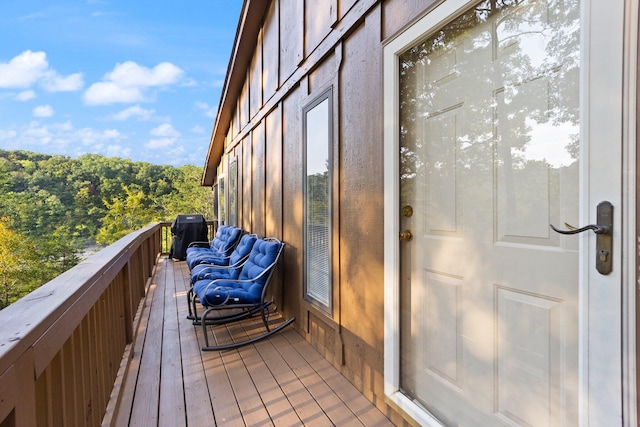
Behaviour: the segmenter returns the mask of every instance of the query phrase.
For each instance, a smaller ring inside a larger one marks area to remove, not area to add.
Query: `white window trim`
[[[304,300],[309,302],[328,315],[331,315],[333,308],[333,288],[332,271],[333,259],[332,255],[333,249],[332,239],[333,231],[333,207],[332,203],[333,197],[333,159],[332,155],[333,145],[333,88],[330,87],[304,106],[302,114],[303,132],[303,168],[304,180],[303,201],[304,205],[303,212],[303,230],[305,246],[305,254],[303,257],[303,267],[304,271],[303,276],[304,281],[303,290],[303,296]],[[328,207],[329,227],[328,234],[329,238],[328,245],[328,250],[329,262],[328,260],[329,276],[327,303],[321,301],[309,293],[307,286],[307,272],[308,266],[306,250],[307,232],[307,159],[306,114],[326,100],[328,103],[328,125],[329,129],[328,133],[329,137],[327,154],[328,158],[328,169],[329,174],[328,179]]]

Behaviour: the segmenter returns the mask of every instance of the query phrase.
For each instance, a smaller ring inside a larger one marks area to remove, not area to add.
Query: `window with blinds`
[[[303,110],[304,149],[304,237],[305,247],[304,256],[305,298],[315,302],[328,311],[331,305],[331,203],[331,159],[330,155],[332,135],[331,116],[331,89],[315,100]]]
[[[229,165],[228,184],[229,185],[227,194],[226,195],[228,198],[228,215],[229,225],[237,226],[237,216],[236,218],[237,210],[236,204],[237,196],[237,163],[234,159]]]
[[[224,176],[220,176],[214,191],[214,211],[217,215],[215,219],[217,219],[220,224],[224,224],[225,218],[225,180]]]

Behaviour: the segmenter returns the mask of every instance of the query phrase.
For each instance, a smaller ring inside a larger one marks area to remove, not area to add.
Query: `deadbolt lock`
[[[413,214],[413,210],[412,206],[408,205],[407,205],[402,208],[401,212],[404,217],[411,217]]]

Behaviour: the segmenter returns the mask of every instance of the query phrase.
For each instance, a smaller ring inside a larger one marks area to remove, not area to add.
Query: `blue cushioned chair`
[[[196,246],[203,242],[193,242],[196,244],[187,248],[186,253],[186,262],[191,270],[196,265],[205,262],[212,264],[225,265],[229,265],[229,259],[232,251],[239,241],[243,233],[242,229],[232,226],[222,225],[219,226],[215,236],[208,247],[204,247]]]
[[[229,279],[223,278],[211,280],[197,280],[193,286],[193,308],[196,319],[194,323],[202,324],[205,343],[202,350],[222,350],[235,348],[261,340],[283,329],[293,322],[295,318],[288,319],[275,328],[270,327],[267,319],[271,302],[265,300],[267,288],[284,246],[279,240],[272,238],[264,238],[256,241],[247,260],[244,264],[237,279]],[[207,325],[219,325],[247,318],[260,311],[266,331],[257,336],[227,344],[215,345],[209,345]],[[201,318],[197,318],[195,296],[205,308]]]
[[[255,234],[244,234],[241,238],[239,243],[234,249],[229,258],[229,266],[210,264],[201,264],[195,265],[191,272],[191,289],[188,291],[187,296],[189,311],[187,318],[194,319],[194,312],[192,312],[193,284],[200,280],[227,279],[237,279],[240,274],[242,267],[248,258],[251,251],[255,243],[258,239]]]

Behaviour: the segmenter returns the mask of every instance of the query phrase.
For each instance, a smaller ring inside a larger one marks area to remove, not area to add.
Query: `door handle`
[[[408,229],[398,235],[401,241],[411,241],[413,237],[411,230]]]
[[[593,230],[595,234],[607,234],[610,232],[606,226],[596,225],[591,224],[583,227],[577,228],[565,222],[564,225],[570,230],[562,230],[555,227],[554,225],[550,224],[550,227],[556,232],[562,234],[569,235],[578,234],[589,230]]]
[[[607,201],[603,201],[597,205],[597,224],[593,224],[578,228],[572,226],[566,223],[565,224],[569,230],[561,230],[550,224],[550,227],[556,232],[562,234],[569,235],[581,233],[585,231],[592,230],[596,235],[596,268],[598,272],[604,275],[609,274],[612,270],[613,216],[613,205]]]

